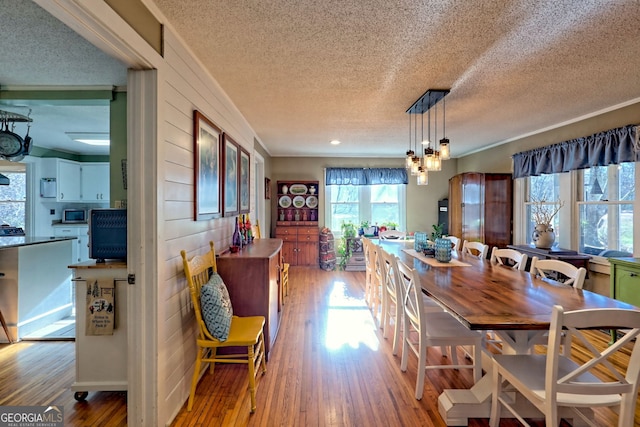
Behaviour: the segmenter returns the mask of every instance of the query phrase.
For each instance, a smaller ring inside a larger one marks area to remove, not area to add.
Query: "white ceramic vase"
[[[553,245],[555,241],[555,234],[553,229],[550,225],[544,224],[537,224],[532,234],[532,239],[534,244],[537,248],[546,249],[550,249]]]

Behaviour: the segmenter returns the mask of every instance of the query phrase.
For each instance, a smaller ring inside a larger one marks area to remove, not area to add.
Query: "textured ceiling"
[[[0,59],[0,88],[4,89],[19,86],[66,87],[125,86],[127,81],[127,71],[125,65],[105,54],[30,0],[0,0]],[[15,101],[0,100],[0,110],[10,111],[25,115],[31,110],[32,125],[29,131],[35,146],[81,154],[108,155],[108,147],[89,146],[72,141],[64,132],[109,132],[109,103],[98,105],[75,104],[71,102]],[[26,132],[26,124],[18,124],[15,131],[23,137]]]
[[[446,100],[447,133],[454,157],[622,104],[640,100],[640,11],[638,0],[475,0],[372,1],[356,0],[253,0],[144,0],[155,5],[206,66],[242,112],[273,156],[402,156],[409,146],[409,118],[405,111],[429,88],[451,88]],[[20,85],[71,86],[126,85],[126,66],[100,51],[29,0],[0,0],[0,57],[0,87]],[[31,132],[36,145],[70,150],[62,130],[103,132],[106,125],[104,110],[71,106],[55,109],[32,106],[34,122]],[[328,143],[336,138],[344,142],[335,148]],[[443,137],[440,114],[437,139]],[[428,126],[424,116],[425,137]]]
[[[446,128],[454,157],[640,98],[640,8],[637,0],[496,0],[492,1],[444,0],[405,1],[369,0],[228,1],[224,0],[152,0],[238,106],[272,155],[402,156],[409,146],[409,118],[405,111],[429,88],[452,88],[446,99]],[[442,138],[442,119],[439,115],[437,140]],[[343,142],[338,148],[328,144],[333,138]],[[429,127],[424,116],[424,135]],[[418,121],[418,139],[423,133]]]

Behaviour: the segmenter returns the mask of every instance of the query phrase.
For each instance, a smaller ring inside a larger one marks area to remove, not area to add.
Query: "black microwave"
[[[87,223],[87,211],[82,209],[64,209],[62,216],[62,223]]]

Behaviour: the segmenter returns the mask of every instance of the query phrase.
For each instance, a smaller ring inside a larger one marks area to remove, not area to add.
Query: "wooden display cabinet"
[[[491,248],[495,246],[503,248],[512,243],[512,178],[510,174],[481,173],[470,172],[457,175],[449,179],[449,234],[465,240],[482,242]]]
[[[277,181],[277,208],[276,237],[283,240],[283,256],[285,261],[291,265],[319,265],[319,230],[318,225],[319,203],[319,181]]]

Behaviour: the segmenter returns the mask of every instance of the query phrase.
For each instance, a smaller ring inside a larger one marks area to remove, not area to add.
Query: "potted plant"
[[[432,227],[433,231],[431,233],[431,241],[435,242],[437,239],[442,237],[443,236],[443,232],[444,224],[433,224]]]
[[[352,250],[349,240],[355,238],[358,232],[354,223],[350,221],[342,221],[341,226],[341,238],[337,245],[338,265],[341,270],[345,270],[344,269],[348,260],[351,256]]]
[[[399,224],[393,221],[386,221],[388,222],[384,222],[383,225],[384,226],[389,230],[396,230],[399,226]]]
[[[365,229],[368,229],[369,227],[369,222],[365,220],[366,221],[361,221],[360,225],[358,229],[358,234],[359,236],[363,236],[365,233]]]

